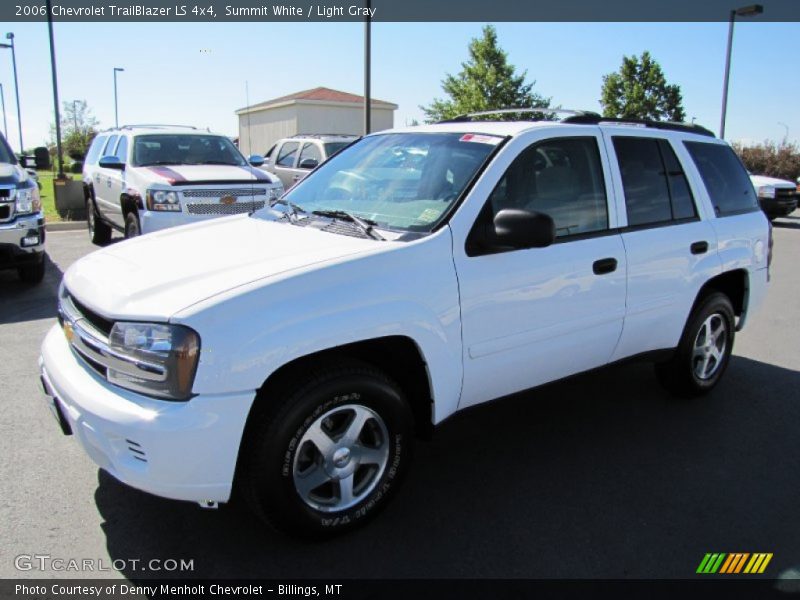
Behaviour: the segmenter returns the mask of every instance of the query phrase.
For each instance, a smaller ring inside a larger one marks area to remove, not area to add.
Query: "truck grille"
[[[10,220],[13,214],[12,208],[13,204],[2,202],[0,202],[0,222],[4,222]]]
[[[265,188],[235,188],[231,189],[191,189],[183,190],[182,194],[184,198],[221,198],[225,196],[231,196],[235,198],[250,196],[261,196],[266,195],[267,191]]]
[[[776,199],[792,199],[800,195],[797,189],[787,188],[776,188],[775,192],[776,194]]]
[[[243,201],[230,204],[214,203],[187,203],[186,208],[188,213],[198,215],[229,215],[240,214],[263,208],[266,204],[263,199],[258,201]]]

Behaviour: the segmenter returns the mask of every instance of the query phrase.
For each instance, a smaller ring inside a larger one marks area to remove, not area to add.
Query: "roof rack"
[[[679,131],[712,137],[717,137],[712,131],[700,125],[695,124],[667,121],[659,121],[642,119],[605,117],[595,114],[586,114],[582,115],[576,115],[563,119],[561,123],[580,124],[602,124],[604,123],[626,125],[658,129]]]
[[[194,126],[185,125],[165,124],[126,124],[119,127],[119,129],[151,128],[181,128],[186,129],[197,130],[198,128]]]
[[[705,127],[696,124],[629,118],[604,117],[598,113],[591,111],[554,108],[542,108],[533,107],[529,108],[509,108],[476,112],[459,115],[451,119],[440,121],[440,123],[450,123],[471,121],[484,116],[495,115],[528,113],[563,114],[568,115],[559,121],[566,124],[616,124],[667,130],[679,131],[712,137],[716,137],[714,133]]]
[[[299,138],[304,137],[311,138],[334,137],[358,137],[358,134],[338,133],[297,133],[289,137],[294,138]]]
[[[477,118],[492,115],[531,113],[541,113],[554,115],[559,114],[566,114],[572,117],[601,117],[597,112],[568,109],[541,107],[535,107],[525,108],[519,107],[517,108],[509,108],[481,111],[459,115],[450,119],[440,121],[440,123],[447,123],[471,121]]]

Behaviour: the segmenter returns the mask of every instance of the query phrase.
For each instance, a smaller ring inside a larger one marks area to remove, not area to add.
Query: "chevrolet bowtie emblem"
[[[230,195],[226,195],[220,198],[220,203],[222,204],[229,205],[235,203],[236,201],[235,197],[234,197]]]

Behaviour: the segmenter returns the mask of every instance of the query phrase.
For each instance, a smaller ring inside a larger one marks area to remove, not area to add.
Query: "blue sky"
[[[252,103],[320,85],[357,93],[363,92],[363,24],[340,23],[214,23],[186,24],[55,23],[60,99],[85,99],[104,128],[114,125],[112,67],[126,68],[119,76],[120,122],[159,122],[193,124],[231,135],[237,135],[236,109],[245,105],[245,80]],[[669,82],[681,85],[687,117],[716,131],[719,123],[727,23],[498,23],[499,42],[517,69],[526,69],[538,92],[564,107],[598,110],[602,75],[619,68],[622,56],[649,50],[661,64]],[[800,78],[796,62],[800,23],[762,23],[743,21],[736,24],[727,123],[727,139],[753,141],[784,138],[800,142]],[[400,104],[394,120],[397,126],[422,116],[419,106],[442,94],[440,83],[445,74],[459,72],[469,39],[480,34],[482,23],[374,23],[373,28],[373,96]],[[12,28],[16,35],[24,139],[27,148],[48,140],[53,113],[46,24],[42,23],[1,23],[0,36]],[[8,50],[0,52],[0,83],[4,84],[10,143],[17,148],[16,119],[10,56]]]

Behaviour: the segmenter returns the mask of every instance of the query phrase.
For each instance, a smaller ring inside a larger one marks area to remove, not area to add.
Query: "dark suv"
[[[19,163],[4,137],[0,134],[0,269],[16,269],[22,280],[31,283],[38,283],[43,279],[45,269],[44,256],[45,224],[37,182]]]

